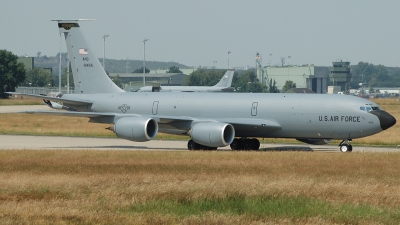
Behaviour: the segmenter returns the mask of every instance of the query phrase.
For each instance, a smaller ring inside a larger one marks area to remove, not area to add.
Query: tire
[[[252,142],[253,150],[259,150],[260,146],[260,143],[258,139],[252,139]]]
[[[340,151],[344,153],[349,151],[349,145],[345,144],[342,144],[340,147]]]
[[[230,145],[231,149],[236,151],[244,149],[243,148],[243,141],[240,139],[234,139],[232,143]]]
[[[189,140],[187,146],[188,146],[188,150],[198,150],[199,149],[199,145],[192,140]]]

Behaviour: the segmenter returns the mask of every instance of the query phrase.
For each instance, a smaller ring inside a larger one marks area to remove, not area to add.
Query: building
[[[329,79],[329,75],[330,71],[329,67],[315,67],[312,63],[311,65],[295,66],[286,66],[282,67],[270,66],[260,69],[259,67],[257,73],[259,81],[269,85],[270,81],[276,80],[276,87],[281,90],[282,90],[287,80],[293,81],[296,85],[296,88],[307,88],[311,90],[316,93],[326,93]]]
[[[257,77],[259,81],[269,86],[271,80],[276,82],[276,87],[281,90],[284,86],[287,80],[289,80],[296,84],[296,88],[307,88],[318,94],[324,94],[328,92],[328,87],[329,83],[334,84],[337,86],[341,86],[341,91],[346,91],[347,85],[351,78],[349,62],[333,62],[333,67],[314,66],[314,64],[299,66],[291,66],[293,65],[279,67],[277,66],[269,66],[261,68],[259,65],[257,68]]]
[[[348,91],[348,84],[351,80],[352,76],[351,73],[350,62],[345,62],[339,61],[341,62],[332,62],[333,66],[331,69],[330,75],[330,79],[332,82],[333,86],[338,86],[342,87],[340,91]]]

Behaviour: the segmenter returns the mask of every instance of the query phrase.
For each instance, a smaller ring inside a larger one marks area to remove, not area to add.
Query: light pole
[[[271,66],[271,57],[273,54],[268,55],[270,56],[270,68]]]
[[[60,45],[59,60],[59,93],[61,93],[61,55],[62,41],[62,37],[60,32]]]
[[[143,40],[144,47],[144,51],[143,64],[143,88],[145,85],[145,45],[146,41],[150,40],[146,38]]]
[[[106,37],[109,37],[109,35],[105,34],[103,37],[104,41],[103,52],[103,67],[105,71],[105,41]]]
[[[269,76],[271,76],[271,65],[272,67],[271,62],[271,58],[273,57],[271,57],[273,54],[268,55],[270,56],[270,60],[269,69],[270,69]]]
[[[228,51],[228,70],[229,68],[229,55],[231,52],[232,51]]]

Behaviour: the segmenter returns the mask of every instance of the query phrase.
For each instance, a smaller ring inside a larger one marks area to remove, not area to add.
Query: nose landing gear
[[[352,152],[353,147],[352,146],[350,143],[352,140],[353,139],[346,139],[348,140],[344,140],[339,144],[340,148],[340,151],[344,153],[347,152]]]

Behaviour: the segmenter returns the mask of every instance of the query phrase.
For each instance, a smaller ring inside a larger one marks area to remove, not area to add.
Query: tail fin
[[[68,54],[72,69],[75,87],[75,93],[83,93],[87,94],[92,93],[110,93],[125,92],[117,86],[108,76],[101,65],[97,57],[81,31],[78,22],[81,20],[57,20],[60,33],[64,33],[67,46]]]
[[[215,87],[231,87],[233,77],[234,73],[234,70],[227,70],[227,71],[221,79],[216,85],[213,86]]]

